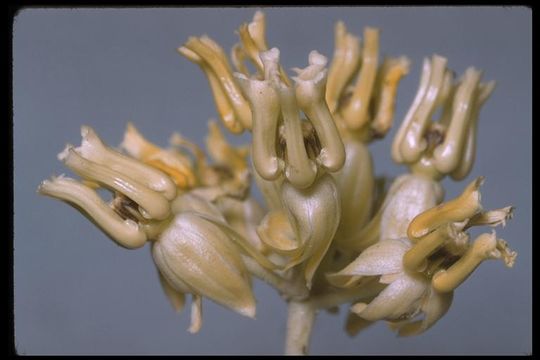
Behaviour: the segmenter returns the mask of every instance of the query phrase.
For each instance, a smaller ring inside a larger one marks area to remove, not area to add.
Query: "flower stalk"
[[[307,355],[311,334],[316,316],[316,308],[309,302],[305,302],[289,301],[288,306],[287,327],[286,334],[285,355]]]

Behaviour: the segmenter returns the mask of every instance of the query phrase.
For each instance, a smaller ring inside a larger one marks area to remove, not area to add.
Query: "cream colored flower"
[[[160,275],[160,281],[164,291],[177,311],[183,307],[185,293],[193,294],[191,332],[197,332],[202,324],[201,297],[203,296],[252,318],[255,313],[255,302],[251,289],[250,278],[240,255],[240,250],[251,255],[268,267],[274,266],[257,253],[253,245],[229,225],[219,209],[207,199],[185,190],[195,184],[196,178],[191,165],[182,154],[163,150],[145,140],[132,125],[128,126],[123,146],[140,161],[122,154],[105,145],[91,128],[82,126],[82,146],[75,148],[69,144],[58,156],[69,168],[82,177],[86,183],[62,176],[44,181],[39,187],[38,192],[67,202],[83,212],[109,236],[120,245],[127,248],[140,248],[148,241],[152,242],[152,254]],[[111,190],[114,195],[109,204],[105,203],[97,193],[96,186]],[[225,152],[223,161],[233,156]],[[242,168],[242,164],[236,164],[236,168]],[[184,192],[177,193],[177,187]],[[185,182],[191,178],[193,183]]]
[[[206,150],[175,132],[168,148],[162,148],[145,139],[132,124],[128,124],[121,147],[127,156],[105,145],[90,127],[82,126],[82,146],[68,145],[57,157],[81,177],[80,181],[61,176],[42,182],[38,192],[67,202],[83,213],[118,244],[129,249],[140,248],[149,241],[163,291],[177,312],[184,308],[186,295],[192,295],[190,332],[195,333],[202,327],[202,297],[253,319],[256,307],[251,285],[252,274],[274,286],[289,305],[286,354],[305,354],[316,312],[320,309],[336,310],[340,304],[353,302],[345,328],[351,335],[382,319],[401,336],[420,334],[434,325],[449,310],[455,289],[468,278],[485,259],[500,259],[511,268],[517,255],[494,232],[481,234],[470,242],[468,231],[472,226],[501,226],[512,216],[512,206],[484,212],[480,204],[481,176],[469,184],[460,196],[443,203],[444,190],[440,182],[447,174],[457,181],[467,176],[474,162],[476,124],[480,109],[494,88],[494,82],[480,83],[481,72],[469,67],[457,82],[443,57],[436,55],[425,61],[418,92],[392,144],[392,159],[409,167],[412,173],[398,176],[387,191],[375,177],[368,143],[385,135],[392,125],[398,84],[410,67],[406,57],[379,59],[379,29],[366,27],[363,44],[338,21],[335,28],[335,51],[328,70],[326,57],[314,50],[309,53],[307,67],[291,69],[297,74],[290,78],[279,63],[279,48],[267,46],[265,15],[258,10],[250,23],[242,24],[237,31],[240,41],[231,48],[231,64],[222,48],[207,36],[191,37],[177,51],[201,67],[210,85],[221,122],[233,135],[249,130],[253,138],[249,147],[232,146],[215,121],[209,122]],[[264,209],[249,192],[254,179],[266,202]],[[114,197],[107,203],[97,194],[100,187],[111,191]],[[432,119],[438,107],[442,107],[441,119]],[[246,60],[252,63],[254,71],[247,70]]]
[[[341,215],[339,194],[334,181],[325,171],[334,172],[340,169],[345,159],[344,148],[324,98],[326,82],[326,57],[312,51],[309,56],[309,65],[303,69],[294,69],[298,75],[293,78],[295,87],[289,86],[279,66],[279,51],[274,48],[259,54],[263,71],[262,80],[254,76],[249,78],[242,74],[235,74],[250,103],[253,116],[253,140],[252,144],[253,166],[256,173],[256,180],[269,204],[271,210],[264,218],[257,230],[263,245],[267,247],[267,252],[277,254],[276,262],[284,265],[284,271],[299,266],[303,274],[307,288],[311,287],[314,274],[331,244]],[[307,118],[301,119],[300,112]]]
[[[368,303],[361,302],[352,306],[351,310],[366,321],[386,320],[392,322],[392,328],[404,336],[421,333],[429,328],[447,312],[452,301],[454,289],[466,279],[483,260],[490,259],[502,259],[509,268],[513,265],[516,253],[508,249],[506,242],[496,237],[494,232],[480,235],[471,244],[466,230],[473,226],[483,225],[494,226],[504,223],[512,215],[512,208],[508,207],[492,211],[483,212],[479,203],[480,197],[478,189],[482,179],[477,179],[470,184],[461,195],[454,199],[425,211],[414,217],[406,231],[410,237],[402,236],[391,237],[392,233],[380,231],[386,236],[379,241],[365,249],[356,259],[339,272],[327,275],[328,280],[336,286],[343,287],[357,286],[366,277],[378,276],[380,283],[389,284],[381,293]],[[416,320],[416,316],[423,316],[422,320]]]
[[[447,295],[434,292],[427,277],[422,274],[406,272],[403,266],[403,256],[412,246],[409,240],[405,238],[400,239],[393,239],[383,240],[366,249],[356,260],[341,271],[329,278],[336,284],[344,277],[348,278],[348,282],[340,286],[349,286],[367,276],[379,276],[381,283],[388,284],[384,290],[368,304],[364,303],[358,303],[352,306],[350,310],[367,321],[387,320],[391,321],[411,319],[423,312],[425,317],[421,325],[422,330],[429,328],[447,311],[452,299],[452,293]],[[446,306],[434,306],[435,303],[446,304]]]
[[[408,165],[413,172],[427,175],[438,180],[448,174],[456,181],[465,178],[471,170],[475,155],[476,131],[478,115],[481,108],[495,87],[495,82],[481,83],[481,72],[471,67],[467,69],[461,78],[455,83],[453,72],[446,68],[447,59],[435,54],[430,61],[425,58],[419,88],[415,98],[392,144],[392,157],[396,162]],[[442,108],[441,118],[436,121],[432,118],[437,108]]]
[[[87,215],[110,237],[120,245],[129,248],[137,248],[142,246],[155,235],[155,231],[170,220],[171,214],[170,202],[176,197],[176,187],[169,177],[161,171],[120,153],[105,145],[90,127],[83,126],[81,130],[82,142],[80,147],[67,146],[57,157],[68,167],[94,186],[90,186],[82,182],[63,176],[43,181],[38,189],[39,193],[65,201],[74,206]],[[107,205],[96,192],[95,185],[112,191],[114,195],[113,200]]]
[[[320,168],[332,172],[339,170],[343,165],[345,158],[344,148],[324,98],[326,82],[326,58],[315,51],[309,54],[309,65],[303,69],[294,69],[299,76],[293,77],[296,86],[290,87],[283,79],[283,74],[279,73],[279,50],[274,48],[260,54],[264,67],[264,78],[260,80],[254,77],[249,78],[239,73],[235,74],[249,101],[253,117],[253,132],[252,151],[254,168],[263,179],[271,181],[283,176],[295,187],[306,188],[313,184]],[[301,110],[308,118],[304,121],[300,116]]]

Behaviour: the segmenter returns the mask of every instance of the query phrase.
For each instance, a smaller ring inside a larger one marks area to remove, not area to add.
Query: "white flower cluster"
[[[455,290],[484,259],[501,259],[511,267],[516,256],[495,233],[484,233],[471,242],[467,231],[470,227],[503,225],[512,214],[512,207],[483,212],[480,202],[481,176],[467,186],[460,196],[445,202],[441,179],[448,175],[459,181],[468,175],[474,162],[476,127],[480,109],[494,88],[494,82],[481,83],[481,73],[470,67],[457,82],[444,57],[436,55],[425,61],[418,92],[394,140],[391,151],[394,161],[407,165],[411,172],[396,178],[388,189],[375,178],[368,143],[385,135],[391,128],[398,82],[408,72],[409,61],[404,57],[379,60],[379,30],[366,27],[362,48],[359,39],[348,32],[341,21],[335,28],[335,52],[328,70],[326,57],[313,50],[308,56],[308,65],[290,79],[279,63],[279,50],[266,44],[264,15],[257,11],[252,22],[239,27],[240,42],[233,47],[231,57],[235,72],[221,47],[207,36],[191,37],[178,51],[199,66],[207,76],[222,123],[231,133],[252,132],[251,147],[231,147],[215,122],[210,123],[206,146],[212,162],[201,148],[176,133],[171,138],[171,146],[165,150],[149,142],[129,123],[119,152],[105,145],[89,126],[82,126],[82,145],[76,148],[68,145],[58,158],[83,179],[79,181],[61,176],[42,182],[38,192],[73,204],[122,247],[139,248],[149,241],[164,291],[177,311],[183,308],[186,294],[193,295],[191,332],[199,331],[202,323],[201,297],[205,297],[251,318],[256,309],[250,278],[255,275],[272,285],[291,303],[329,309],[346,302],[352,305],[346,329],[352,334],[378,320],[387,320],[400,335],[413,335],[427,330],[448,311]],[[252,177],[264,196],[265,204],[261,205],[249,194]],[[109,204],[101,199],[96,190],[102,186],[114,194]],[[250,74],[245,61],[251,61],[256,71]],[[438,108],[442,110],[441,119],[432,119]]]

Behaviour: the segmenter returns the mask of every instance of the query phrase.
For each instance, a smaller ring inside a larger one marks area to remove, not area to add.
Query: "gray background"
[[[55,157],[65,143],[80,144],[79,126],[90,124],[108,144],[119,145],[127,121],[132,121],[148,139],[165,146],[172,131],[178,131],[202,145],[208,118],[217,117],[209,87],[200,69],[174,51],[191,35],[208,34],[228,51],[238,39],[234,32],[242,22],[249,21],[257,8],[55,9],[24,9],[15,18],[13,44],[15,247],[14,266],[16,347],[21,354],[281,354],[283,349],[286,307],[273,289],[256,280],[254,286],[258,303],[256,320],[247,319],[205,300],[203,329],[196,335],[188,334],[189,307],[177,316],[162,293],[147,247],[132,252],[118,247],[74,209],[58,201],[38,196],[35,191],[41,180],[67,171]],[[460,183],[444,180],[448,197],[456,196],[477,175],[487,176],[482,192],[485,209],[516,205],[515,218],[496,232],[520,253],[514,268],[507,270],[499,260],[485,263],[456,292],[453,305],[448,314],[428,333],[414,338],[398,338],[381,322],[352,339],[342,331],[347,309],[343,308],[337,316],[323,313],[318,317],[311,344],[311,354],[528,354],[532,348],[531,192],[532,188],[531,9],[515,7],[470,7],[310,8],[266,8],[268,44],[279,47],[284,68],[306,66],[308,53],[313,49],[332,57],[335,20],[343,19],[351,32],[361,36],[364,26],[381,27],[381,54],[406,55],[412,60],[411,71],[399,88],[395,123],[399,124],[416,92],[423,57],[436,53],[449,58],[449,66],[460,74],[471,64],[484,70],[484,80],[496,79],[499,85],[481,112],[476,163],[470,176]],[[389,146],[397,127],[384,140],[371,145],[377,173],[396,176],[406,169],[391,163]],[[247,141],[247,136],[229,137],[239,144]]]

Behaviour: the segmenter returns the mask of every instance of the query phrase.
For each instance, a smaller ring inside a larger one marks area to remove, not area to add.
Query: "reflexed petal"
[[[181,291],[183,282],[191,288],[191,293],[201,295],[209,298],[244,315],[253,317],[255,313],[255,304],[247,271],[237,250],[231,242],[228,235],[215,225],[192,213],[183,213],[176,216],[172,225],[162,233],[159,239],[154,246],[153,256],[156,264],[171,286]]]
[[[439,293],[432,289],[431,290],[424,300],[421,308],[424,314],[424,319],[412,322],[406,321],[398,323],[392,326],[393,330],[397,330],[399,336],[409,336],[418,335],[424,332],[434,325],[447,312],[451,305],[453,297],[453,292],[445,293]]]
[[[374,322],[366,320],[352,312],[348,314],[346,321],[345,329],[348,335],[350,336],[354,336],[371,325],[375,323]]]
[[[170,302],[176,312],[180,312],[183,310],[185,303],[185,295],[181,292],[176,290],[172,287],[158,270],[159,280],[163,290],[166,296]]]
[[[383,240],[365,249],[355,260],[342,270],[332,275],[332,277],[351,276],[357,275],[364,276],[373,276],[398,273],[403,271],[402,259],[404,254],[412,246],[406,237],[401,239],[395,239]]]
[[[236,245],[243,251],[248,254],[254,259],[262,266],[267,269],[276,269],[280,266],[271,261],[264,256],[253,243],[249,241],[241,234],[234,229],[228,224],[215,217],[204,214],[198,214],[201,218],[209,222],[214,225],[218,226],[222,231],[226,233],[230,240]]]
[[[396,319],[404,317],[414,316],[420,309],[420,301],[427,289],[429,282],[424,277],[413,277],[403,273],[399,278],[389,285],[372,301],[368,304],[358,303],[353,306],[352,310],[364,319],[372,321],[386,319]]]
[[[438,321],[447,312],[450,307],[452,303],[453,297],[453,292],[445,293],[439,293],[432,289],[426,302],[422,306],[422,310],[425,314],[425,318],[422,325],[422,332],[428,329]]]

